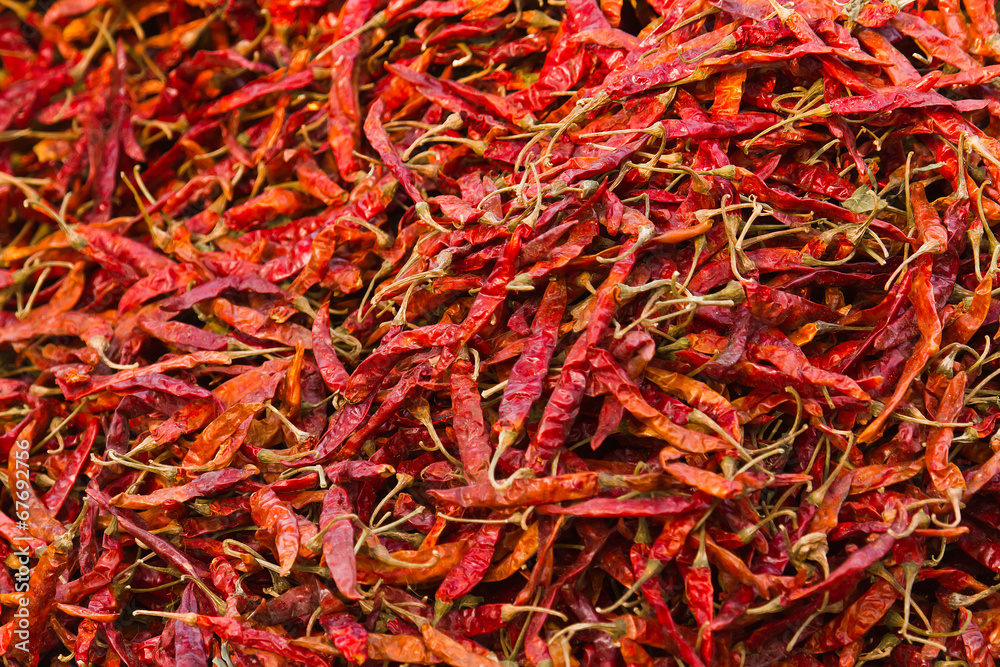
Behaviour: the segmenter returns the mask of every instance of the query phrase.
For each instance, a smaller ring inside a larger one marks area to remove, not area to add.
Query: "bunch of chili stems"
[[[668,0],[351,0],[3,1],[0,16],[0,331],[0,560],[0,648],[7,665],[269,667],[282,665],[627,666],[989,666],[1000,656],[1000,356],[996,342],[1000,302],[993,299],[1000,249],[992,226],[1000,217],[1000,28],[988,1]]]

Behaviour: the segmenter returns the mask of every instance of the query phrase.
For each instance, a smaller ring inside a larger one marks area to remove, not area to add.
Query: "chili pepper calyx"
[[[533,283],[531,275],[528,273],[522,273],[517,275],[514,279],[507,283],[506,290],[515,292],[520,291],[532,291],[536,288]]]
[[[825,578],[829,576],[829,564],[827,558],[829,547],[826,534],[815,532],[802,536],[792,547],[789,552],[790,563],[799,571],[805,569],[807,561],[813,560],[821,566]]]

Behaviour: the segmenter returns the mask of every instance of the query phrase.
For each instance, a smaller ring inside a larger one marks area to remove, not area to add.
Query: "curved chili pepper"
[[[275,542],[281,569],[281,575],[285,577],[289,573],[296,560],[299,549],[299,530],[298,521],[293,511],[277,497],[273,490],[265,487],[253,495],[250,502],[253,519],[265,531],[272,534]]]

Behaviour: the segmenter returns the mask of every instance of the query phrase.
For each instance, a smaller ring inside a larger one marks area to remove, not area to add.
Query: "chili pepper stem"
[[[738,45],[735,38],[731,35],[727,35],[715,45],[708,48],[697,57],[690,59],[686,58],[682,51],[680,46],[677,47],[676,56],[679,61],[685,64],[693,64],[705,59],[714,52],[721,51],[732,51],[736,49]]]
[[[6,182],[18,188],[25,196],[25,207],[30,204],[47,215],[57,223],[74,249],[81,250],[88,246],[87,241],[70,226],[59,212],[55,211],[37,191],[25,184],[23,180],[4,172],[0,172],[0,182]]]
[[[948,488],[946,496],[947,500],[951,505],[955,517],[953,521],[949,523],[939,522],[934,516],[928,518],[936,524],[944,528],[955,528],[961,525],[961,510],[962,504],[961,500],[964,493],[964,489],[956,488]]]
[[[846,465],[847,459],[853,446],[853,432],[848,439],[848,446],[845,450],[833,472],[828,477],[823,484],[807,496],[807,501],[817,507],[821,505],[829,488]]]
[[[765,615],[779,612],[784,610],[781,597],[777,597],[758,607],[750,608],[745,612],[749,615]]]
[[[429,413],[424,405],[420,405],[422,406],[411,412],[427,430],[431,437],[434,447],[427,450],[430,451],[438,450],[446,460],[454,466],[460,472],[462,469],[461,462],[448,452],[444,446],[437,433],[430,418]]]
[[[781,509],[770,514],[755,525],[741,529],[737,534],[740,540],[746,544],[750,541],[757,532],[767,524],[773,521],[780,516],[788,516],[793,520],[793,525],[797,523],[798,514],[793,510],[789,509]]]
[[[740,443],[714,420],[702,411],[693,408],[689,416],[689,420],[693,423],[706,427],[730,445],[745,459],[749,459],[751,455]]]
[[[798,641],[802,634],[815,618],[825,611],[829,602],[829,592],[825,592],[822,601],[814,612],[809,615],[803,623],[799,626],[786,646],[786,651],[791,652]],[[774,0],[771,1],[773,5]]]
[[[346,215],[339,219],[352,222],[359,225],[372,232],[376,237],[376,242],[379,247],[385,249],[391,248],[393,244],[393,240],[392,235],[381,229],[370,222],[354,216]]]
[[[551,149],[562,135],[578,120],[608,104],[611,100],[610,95],[603,90],[592,97],[577,100],[575,108],[559,123],[556,131],[551,140],[543,151],[538,162],[545,167],[550,166]]]
[[[294,453],[283,453],[273,450],[262,449],[257,455],[258,461],[268,464],[283,463],[294,461],[311,456],[316,452],[310,451],[306,451]],[[197,466],[187,470],[196,471],[203,471],[207,466]]]
[[[921,510],[911,518],[907,527],[903,532],[897,533],[890,529],[886,533],[898,540],[911,536],[918,528],[924,528],[928,526],[930,522],[930,519],[926,513]]]
[[[380,535],[388,533],[397,527],[404,524],[413,518],[428,511],[422,506],[418,506],[418,507],[397,520],[385,525],[374,528],[369,532],[373,535]]]
[[[164,477],[170,481],[175,481],[178,476],[179,469],[172,466],[153,466],[140,463],[122,455],[117,454],[113,451],[106,452],[111,461],[103,461],[94,454],[89,455],[91,462],[98,466],[105,467],[119,465],[144,471]]]
[[[951,593],[947,599],[948,606],[953,609],[957,609],[961,607],[967,607],[977,603],[997,593],[1000,589],[1000,584],[996,584],[972,595],[964,595],[957,593]]]
[[[95,350],[103,363],[110,368],[117,370],[131,370],[139,367],[138,363],[129,364],[125,365],[116,363],[110,360],[106,355],[106,351],[109,346],[109,341],[102,336],[95,336],[87,341],[88,346]]]
[[[362,26],[334,42],[329,46],[324,49],[313,58],[313,62],[321,60],[341,46],[368,31],[385,25],[388,21],[388,17],[384,10],[377,13]]]
[[[268,401],[264,405],[265,409],[276,417],[293,436],[296,440],[297,444],[301,445],[316,439],[312,434],[303,431],[297,427],[283,414]]]
[[[768,447],[752,450],[745,450],[748,458],[742,467],[738,470],[736,474],[740,474],[749,470],[763,461],[773,456],[784,454],[785,448],[780,445],[769,445]],[[756,455],[750,459],[751,453]]]
[[[819,564],[823,571],[824,579],[829,578],[830,572],[827,556],[829,545],[826,534],[817,532],[804,535],[790,548],[790,562],[797,568],[805,565],[806,561],[811,560]]]
[[[912,588],[920,569],[920,564],[908,560],[901,565],[904,575],[904,602],[903,625],[900,631],[904,638],[909,641],[912,639],[908,632],[911,607],[913,605],[912,596]]]
[[[133,615],[155,617],[178,620],[194,627],[198,627],[198,614],[193,613],[168,612],[145,610],[140,609],[132,611]]]
[[[63,428],[79,414],[88,403],[90,399],[83,399],[66,418],[60,421],[34,448],[41,449],[47,442],[60,433]]]
[[[552,635],[549,639],[549,644],[553,643],[564,635],[569,639],[577,633],[582,631],[591,630],[600,630],[612,636],[614,636],[622,631],[621,624],[614,622],[578,622],[561,629]],[[553,611],[548,609],[540,613],[553,614]]]
[[[972,617],[970,613],[967,621],[963,622],[962,628],[958,631],[944,632],[940,633],[922,629],[913,625],[909,626],[908,631],[925,637],[942,638],[960,636],[964,634],[971,622]],[[885,623],[891,627],[902,628],[903,619],[897,612],[890,610],[885,617]],[[909,640],[938,647],[942,650],[946,650],[941,644],[918,637],[911,634]],[[931,623],[924,613],[920,612],[923,621],[930,627]],[[960,613],[969,613],[967,609],[962,608]],[[914,609],[919,611],[919,607],[914,606]],[[883,575],[883,578],[887,576],[892,575]]]
[[[231,548],[231,544],[238,546],[253,557],[257,564],[268,571],[274,581],[280,581],[279,577],[281,572],[281,567],[270,562],[263,558],[258,552],[247,545],[237,540],[231,538],[227,538],[222,541],[223,552],[231,556],[239,558],[241,554]]]
[[[388,502],[393,497],[403,489],[413,484],[414,478],[406,474],[397,472],[396,475],[397,482],[393,489],[375,506],[370,516],[374,519]],[[364,534],[359,541],[359,545],[364,541]],[[378,527],[379,523],[375,523],[371,530]]]
[[[497,491],[503,491],[508,489],[519,479],[533,477],[535,473],[529,468],[521,468],[515,471],[512,475],[502,482],[498,482],[496,478],[496,467],[502,454],[516,440],[516,434],[510,431],[501,431],[497,448],[490,460],[487,477],[490,484]]]
[[[598,256],[596,259],[599,263],[613,263],[624,260],[631,256],[653,238],[656,232],[655,227],[649,225],[641,228],[634,242],[627,251],[614,257],[607,258]]]
[[[511,661],[519,652],[525,640],[530,622],[535,611],[527,611],[528,615],[511,650],[507,654],[508,661]],[[540,590],[536,592],[532,601],[532,606],[536,606],[541,599],[542,591]]]
[[[40,275],[36,280],[32,290],[27,301],[22,308],[18,308],[15,312],[15,317],[21,320],[24,320],[30,312],[42,284],[48,276],[51,270],[49,267],[45,267],[42,271]]]
[[[373,305],[383,300],[387,294],[404,285],[408,285],[416,281],[425,281],[448,275],[448,269],[452,262],[453,255],[449,252],[442,252],[438,257],[435,268],[397,280],[390,284],[379,289],[372,298],[371,302]]]
[[[751,146],[761,138],[774,131],[801,120],[813,117],[827,117],[832,115],[832,110],[827,103],[813,109],[809,109],[793,115],[775,124],[759,133],[752,138],[742,147],[745,154],[749,154]]]
[[[99,51],[105,45],[112,46],[108,29],[113,11],[108,10],[104,15],[94,40],[82,58],[70,71],[72,77],[78,81],[83,77],[93,59]]]
[[[411,612],[401,605],[394,604],[387,600],[383,599],[381,604],[395,613],[411,622],[419,628],[431,622],[419,614]]]
[[[509,623],[517,614],[529,612],[542,613],[556,617],[564,622],[568,622],[569,618],[564,614],[556,610],[532,605],[524,605],[504,604],[501,608],[501,619]]]
[[[661,572],[664,566],[663,562],[651,558],[647,562],[642,574],[636,580],[619,598],[616,602],[607,607],[595,609],[598,614],[603,615],[610,613],[623,605],[641,586]]]
[[[409,161],[410,157],[415,149],[432,138],[445,131],[457,131],[463,127],[464,121],[460,114],[452,113],[447,117],[443,123],[433,126],[426,130],[424,134],[414,140],[412,144],[402,153],[401,158],[404,162]]]
[[[742,220],[735,222],[728,216],[727,203],[729,195],[727,194],[722,196],[722,210],[723,226],[729,247],[730,266],[733,274],[740,283],[746,283],[750,281],[741,272],[751,272],[756,268],[740,247],[737,234],[739,230]]]

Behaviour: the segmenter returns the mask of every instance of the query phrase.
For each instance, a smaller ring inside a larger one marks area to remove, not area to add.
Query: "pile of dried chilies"
[[[1000,27],[990,1],[692,0],[386,0],[5,1],[0,16],[0,454],[0,482],[0,650],[8,664],[221,667],[364,665],[709,666],[993,665],[1000,652],[1000,366],[997,348],[1000,182]]]

